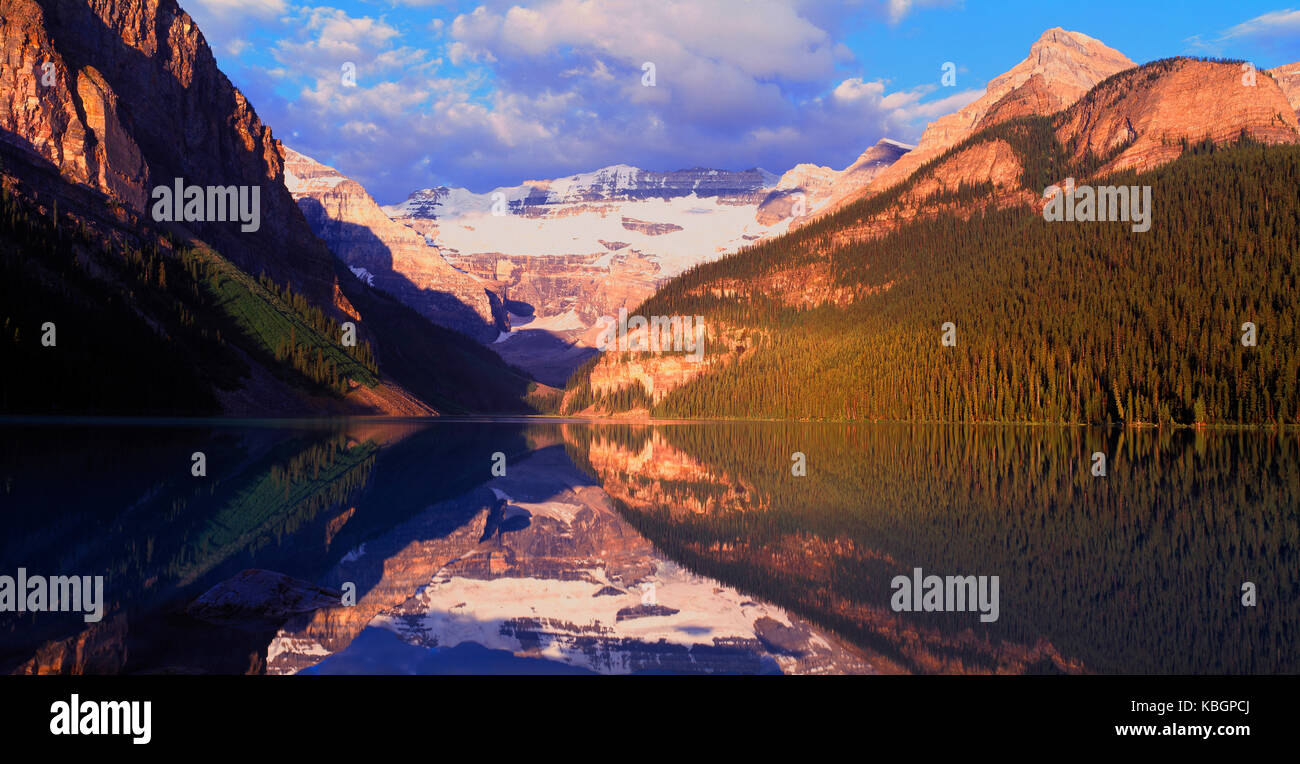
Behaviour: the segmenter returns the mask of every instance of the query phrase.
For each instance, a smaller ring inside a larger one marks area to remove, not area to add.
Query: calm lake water
[[[0,574],[104,576],[105,617],[90,625],[77,613],[0,612],[0,672],[440,673],[585,673],[670,672],[771,673],[911,672],[1294,673],[1300,670],[1300,434],[994,427],[743,423],[637,425],[525,420],[401,422],[348,420],[331,422],[11,422],[0,424]],[[984,622],[973,606],[956,612],[897,612],[893,581],[920,568],[924,575],[997,577],[997,620]],[[204,452],[206,476],[191,474],[193,452]],[[1106,455],[1106,476],[1094,476],[1094,451]],[[1257,605],[1242,604],[1245,583],[1253,584]]]

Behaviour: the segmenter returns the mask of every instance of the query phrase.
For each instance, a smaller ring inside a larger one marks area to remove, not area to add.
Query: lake
[[[1300,623],[1300,433],[991,426],[720,422],[632,424],[536,419],[350,420],[323,421],[10,420],[0,424],[0,576],[103,576],[103,619],[89,624],[79,612],[0,612],[0,671],[7,673],[1141,673],[1297,673]]]

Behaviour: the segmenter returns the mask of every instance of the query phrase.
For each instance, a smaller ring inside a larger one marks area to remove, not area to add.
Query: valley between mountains
[[[916,145],[878,139],[847,167],[647,170],[622,164],[478,193],[444,186],[413,190],[406,199],[382,205],[345,173],[283,144],[218,67],[200,29],[174,1],[69,3],[11,0],[0,23],[1,277],[4,353],[22,373],[7,375],[0,400],[5,413],[236,415],[530,413],[630,416],[1164,423],[1294,423],[1300,415],[1294,300],[1300,244],[1296,198],[1300,62],[1257,73],[1242,62],[1172,58],[1140,65],[1088,35],[1050,28],[975,101],[929,124]],[[1043,189],[1067,180],[1153,187],[1154,232],[1144,236],[1108,223],[1052,227],[1042,219]],[[149,189],[178,180],[202,187],[259,186],[261,227],[249,234],[223,222],[159,222],[149,212]],[[680,354],[599,349],[602,328],[622,310],[635,314],[700,316],[707,327],[701,363]],[[1237,327],[1247,320],[1266,328],[1257,354],[1237,344]],[[951,321],[962,340],[946,353],[938,329]]]

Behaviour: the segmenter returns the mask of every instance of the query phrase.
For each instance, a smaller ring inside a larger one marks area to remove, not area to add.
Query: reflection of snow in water
[[[712,580],[697,576],[666,560],[654,560],[654,573],[634,583],[610,577],[604,567],[584,568],[582,579],[500,578],[485,580],[440,574],[423,591],[396,612],[378,617],[371,624],[391,631],[416,644],[452,646],[470,642],[492,649],[530,654],[603,672],[631,672],[648,659],[643,653],[673,645],[688,648],[758,640],[754,622],[767,618],[786,628],[794,628],[786,614],[778,608],[759,603]],[[777,654],[773,668],[796,670],[796,658]],[[832,646],[818,635],[810,635],[810,647],[828,651]],[[654,604],[648,606],[643,603],[643,584],[653,584]],[[593,637],[605,644],[594,650]],[[766,652],[756,643],[750,648],[759,653]]]
[[[320,641],[288,629],[280,632],[268,653],[268,669],[275,674],[321,664],[318,671],[373,671],[446,670],[456,649],[474,647],[465,659],[485,667],[484,655],[540,659],[549,665],[610,673],[646,671],[775,672],[844,672],[872,670],[862,659],[782,610],[691,572],[661,555],[613,510],[608,496],[574,468],[559,446],[537,452],[511,463],[508,478],[496,478],[481,495],[485,506],[461,531],[463,539],[443,540],[439,557],[422,559],[441,566],[422,583],[379,582],[358,604],[371,606],[374,617],[357,625],[351,635],[334,633],[351,643],[332,665]],[[438,651],[442,658],[425,660],[373,634],[378,630],[394,635],[413,649]],[[389,556],[381,565],[386,580],[414,560]],[[410,543],[399,532],[391,541],[374,541],[378,549],[405,549]],[[361,546],[339,564],[355,563],[365,551]],[[507,659],[502,670],[520,668]],[[371,634],[363,641],[356,638],[363,631]]]

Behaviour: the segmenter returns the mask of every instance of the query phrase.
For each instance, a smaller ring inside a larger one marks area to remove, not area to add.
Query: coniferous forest
[[[1300,606],[1300,568],[1297,564],[1297,439],[1294,432],[1264,432],[831,423],[737,422],[723,425],[677,424],[566,426],[566,447],[573,461],[601,481],[629,522],[684,565],[765,600],[776,602],[921,672],[1292,673],[1300,667],[1292,644]],[[889,610],[890,580],[915,568],[931,571],[989,571],[1001,576],[1002,613],[996,623],[980,624],[964,613],[934,613],[918,618]],[[694,467],[695,480],[666,480],[634,470],[592,466],[593,451],[630,455],[646,453],[648,443],[663,462]],[[1269,608],[1241,608],[1237,600],[1244,580],[1255,581],[1276,594]],[[1093,477],[1087,456],[1097,450],[1111,455],[1108,478]],[[796,450],[807,459],[807,476],[794,476],[789,466]]]
[[[59,210],[58,202],[32,186],[10,179],[0,186],[0,346],[8,369],[0,385],[0,412],[7,414],[128,415],[210,415],[223,413],[222,396],[246,386],[259,365],[285,386],[317,401],[340,400],[356,387],[379,384],[379,365],[440,411],[532,411],[544,391],[470,338],[432,324],[394,299],[345,284],[355,302],[365,306],[365,320],[356,321],[355,344],[344,343],[343,318],[333,317],[292,287],[263,274],[252,276],[200,240],[183,241],[171,233],[147,228],[132,235],[103,222],[121,209],[101,198],[102,210]],[[367,330],[377,326],[404,340],[376,349]]]
[[[1153,187],[1151,230],[1138,234],[1125,222],[1052,223],[1024,207],[978,207],[967,217],[951,212],[912,222],[880,238],[836,244],[829,234],[884,208],[890,199],[869,198],[792,234],[695,268],[665,286],[638,310],[645,315],[703,314],[711,327],[740,328],[757,340],[756,351],[720,363],[659,401],[650,411],[657,416],[929,421],[1274,425],[1300,423],[1300,333],[1294,311],[1300,278],[1300,147],[1262,146],[1243,139],[1229,146],[1185,145],[1181,159],[1148,173],[1122,173],[1089,183]],[[854,296],[849,302],[806,308],[753,286],[762,276],[827,269],[836,287]],[[1022,136],[1026,152],[1045,135],[1028,119],[998,129]],[[955,325],[954,345],[941,344],[946,322]],[[1255,346],[1242,344],[1247,321],[1255,326]],[[586,385],[586,368],[569,381],[571,392]],[[1043,174],[1028,163],[1025,174]]]

